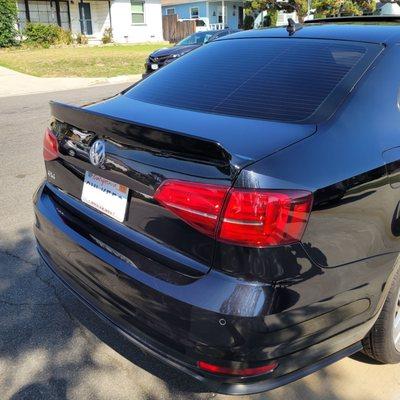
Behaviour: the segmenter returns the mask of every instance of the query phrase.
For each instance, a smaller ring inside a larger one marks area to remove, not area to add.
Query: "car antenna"
[[[303,27],[303,25],[299,23],[296,23],[292,18],[288,18],[288,24],[286,28],[286,29],[290,36],[291,36],[297,31],[302,29]]]

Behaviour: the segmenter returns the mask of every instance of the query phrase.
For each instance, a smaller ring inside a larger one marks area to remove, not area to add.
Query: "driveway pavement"
[[[31,228],[33,221],[31,195],[44,176],[42,157],[42,134],[49,118],[47,102],[51,99],[78,104],[109,96],[122,89],[125,85],[108,85],[79,90],[67,91],[30,96],[0,98],[0,387],[0,400],[40,399],[101,400],[147,400],[212,399],[227,400],[232,398],[211,393],[200,384],[162,364],[139,350],[113,331],[71,295],[46,268],[40,261],[35,251]],[[377,365],[360,356],[345,359],[308,377],[284,387],[265,394],[242,397],[253,400],[400,400],[400,366],[385,366]]]
[[[132,84],[141,79],[141,75],[127,75],[110,78],[42,78],[20,73],[4,67],[0,67],[0,97],[5,97],[32,94],[37,93],[50,92],[90,87],[96,85],[102,85],[112,83],[123,83],[127,82]]]

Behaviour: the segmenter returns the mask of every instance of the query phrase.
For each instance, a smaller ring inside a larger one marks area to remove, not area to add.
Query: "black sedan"
[[[209,385],[212,391],[234,394],[256,393],[284,385],[361,350],[381,363],[400,363],[400,71],[400,19],[376,16],[317,21],[301,26],[292,23],[286,28],[248,31],[218,40],[191,53],[116,96],[83,108],[57,103],[51,103],[52,121],[45,134],[44,155],[47,177],[34,196],[35,221],[34,230],[40,255],[48,266],[85,303],[138,346],[181,371]]]
[[[178,42],[175,46],[168,48],[164,48],[157,50],[150,55],[145,64],[146,71],[145,76],[157,70],[180,57],[205,44],[225,36],[240,31],[237,29],[224,29],[222,30],[215,30],[203,31],[195,33]]]

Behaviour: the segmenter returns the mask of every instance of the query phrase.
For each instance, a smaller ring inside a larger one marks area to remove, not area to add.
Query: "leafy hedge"
[[[276,26],[278,15],[278,11],[276,10],[271,10],[269,11],[268,12],[268,16],[267,14],[264,18],[263,24],[263,27],[272,27]]]
[[[16,44],[16,40],[17,32],[15,27],[17,22],[17,8],[15,0],[0,0],[0,47],[8,47]]]
[[[71,32],[64,30],[57,25],[53,25],[38,23],[28,23],[24,31],[25,43],[29,45],[48,48],[52,45],[61,44],[71,44],[73,41]]]
[[[243,28],[245,30],[249,30],[253,29],[254,25],[254,17],[251,15],[246,15],[244,19]]]

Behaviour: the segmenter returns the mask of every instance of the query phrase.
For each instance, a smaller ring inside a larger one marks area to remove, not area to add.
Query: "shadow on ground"
[[[31,230],[20,230],[12,241],[0,238],[0,400],[41,399],[196,399],[225,398],[209,392],[203,385],[165,365],[135,347],[87,308],[68,291],[62,285],[40,260],[35,251]],[[341,377],[336,373],[325,369],[313,375],[312,379],[302,380],[268,393],[244,397],[254,399],[307,399],[342,400],[336,390]],[[359,400],[378,400],[365,395]]]

